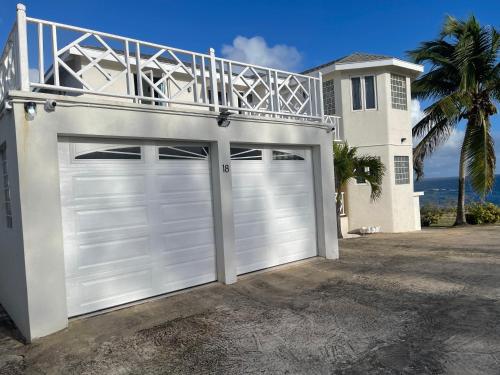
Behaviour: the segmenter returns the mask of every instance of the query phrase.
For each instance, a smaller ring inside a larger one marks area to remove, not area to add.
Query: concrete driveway
[[[5,318],[0,324],[0,374],[37,374],[41,373],[88,374],[198,373],[237,374],[241,373],[338,374],[500,374],[500,226],[487,226],[458,229],[435,229],[411,234],[381,235],[341,241],[341,261],[328,261],[317,258],[279,269],[247,276],[232,286],[213,284],[167,298],[91,318],[71,322],[69,329],[26,346],[18,342],[16,332]]]

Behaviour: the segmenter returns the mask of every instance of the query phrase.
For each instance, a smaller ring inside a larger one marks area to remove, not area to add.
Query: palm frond
[[[358,149],[355,147],[350,147],[346,141],[342,143],[334,143],[333,147],[334,155],[334,168],[336,191],[341,191],[350,180],[356,178],[364,179],[371,186],[371,199],[376,200],[381,196],[382,190],[382,180],[386,170],[384,165],[377,156],[357,155]]]
[[[355,177],[362,179],[371,186],[371,192],[370,197],[372,201],[379,199],[382,193],[382,186],[383,176],[385,175],[386,169],[385,165],[381,161],[379,157],[373,156],[364,155],[358,156],[355,160]]]
[[[467,172],[470,178],[470,182],[473,189],[483,197],[491,191],[493,186],[496,161],[493,138],[490,133],[490,123],[488,117],[483,113],[476,113],[469,121],[466,130],[462,148],[464,152]]]

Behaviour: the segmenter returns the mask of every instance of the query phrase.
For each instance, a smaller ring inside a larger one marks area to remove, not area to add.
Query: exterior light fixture
[[[331,133],[331,132],[335,131],[335,126],[328,126],[326,130],[328,132],[326,133]]]
[[[25,111],[26,115],[26,119],[29,121],[34,120],[37,110],[37,106],[35,102],[26,102],[24,106]]]
[[[231,121],[229,119],[231,112],[225,109],[220,112],[217,118],[217,123],[219,127],[228,127]]]
[[[401,138],[401,143],[403,143],[408,139],[404,137],[405,138]]]

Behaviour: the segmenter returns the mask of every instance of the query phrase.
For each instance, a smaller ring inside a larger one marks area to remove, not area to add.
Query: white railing
[[[2,57],[1,75],[2,83],[0,100],[6,95],[7,90],[14,88],[27,91],[31,90],[64,94],[87,94],[113,97],[140,103],[167,106],[192,106],[204,108],[217,112],[227,110],[245,114],[312,121],[324,124],[321,73],[316,77],[293,73],[216,57],[212,48],[208,54],[198,53],[79,27],[27,17],[24,5],[17,5],[17,20]],[[28,50],[33,56],[28,57]]]
[[[344,192],[340,192],[340,216],[346,216],[345,210],[344,199]],[[335,196],[335,202],[337,202],[338,194],[336,191]]]
[[[19,86],[16,63],[19,59],[16,59],[17,37],[17,27],[14,26],[8,37],[0,59],[0,103],[2,103],[10,89],[19,89]]]
[[[330,115],[324,115],[323,119],[323,123],[328,126],[332,129],[331,131],[333,134],[334,141],[339,141],[341,140],[340,135],[340,130],[339,132],[340,126],[340,119],[342,119],[338,116]]]

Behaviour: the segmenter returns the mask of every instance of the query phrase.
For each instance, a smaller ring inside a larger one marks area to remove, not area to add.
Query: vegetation
[[[500,66],[498,60],[500,41],[499,34],[494,27],[480,25],[472,15],[464,22],[448,16],[445,21],[438,39],[421,43],[418,48],[408,52],[415,63],[428,63],[431,67],[429,71],[413,82],[412,89],[413,96],[422,100],[431,100],[432,104],[425,109],[423,119],[413,127],[413,136],[420,140],[414,151],[414,167],[418,178],[423,177],[423,161],[448,139],[460,122],[465,121],[465,135],[461,149],[459,163],[458,196],[455,225],[466,224],[465,209],[465,177],[469,177],[473,189],[482,197],[492,190],[496,160],[491,133],[490,117],[498,112],[494,102],[500,100]]]
[[[371,198],[373,201],[379,198],[382,192],[382,180],[385,173],[385,167],[378,157],[365,155],[358,155],[358,151],[356,147],[350,147],[347,142],[333,144],[335,176],[335,188],[336,192],[340,192],[345,189],[347,183],[352,179],[364,180],[371,187]],[[342,238],[340,219],[341,203],[340,199],[341,195],[337,194],[336,210],[337,212],[337,225],[338,237]]]
[[[421,224],[423,227],[432,226],[450,226],[454,224],[456,213],[456,208],[451,206],[439,206],[431,204],[421,206]],[[465,209],[467,223],[472,224],[487,224],[500,223],[500,206],[487,202],[475,202],[466,206]]]
[[[466,216],[468,223],[473,224],[488,224],[500,222],[500,207],[495,205],[491,203],[473,203],[467,208],[467,212]]]

